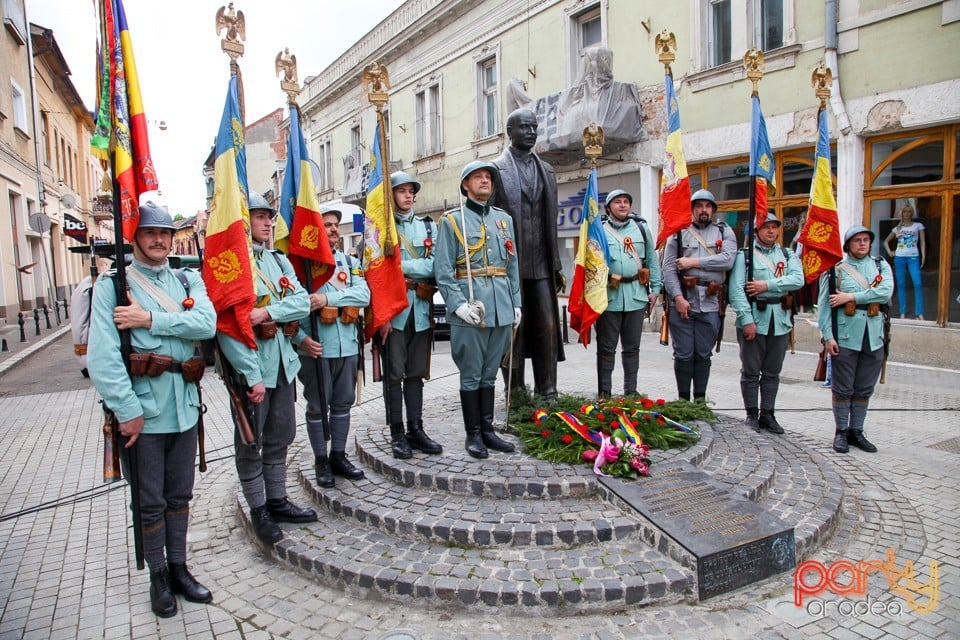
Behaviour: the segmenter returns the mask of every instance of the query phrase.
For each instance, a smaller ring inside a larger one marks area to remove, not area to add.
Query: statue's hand
[[[555,273],[556,293],[559,294],[566,292],[566,279],[562,271],[563,270],[557,270]]]

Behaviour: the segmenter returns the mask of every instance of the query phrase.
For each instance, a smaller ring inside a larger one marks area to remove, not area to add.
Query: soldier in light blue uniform
[[[223,333],[218,333],[218,340],[224,354],[248,388],[247,398],[253,405],[252,429],[259,448],[244,444],[235,436],[236,464],[240,484],[251,513],[251,521],[259,538],[267,544],[273,544],[283,537],[277,522],[303,523],[317,520],[315,511],[298,507],[288,500],[285,487],[287,450],[296,435],[295,380],[301,364],[292,342],[301,319],[309,313],[310,303],[306,290],[301,286],[290,262],[283,254],[264,247],[271,235],[275,211],[261,195],[251,191],[248,198],[254,257],[255,290],[258,302],[249,317],[256,336],[257,351]]]
[[[467,163],[461,173],[460,192],[466,197],[464,206],[444,214],[439,221],[435,268],[436,279],[447,306],[447,316],[451,329],[451,349],[453,358],[460,372],[460,393],[466,436],[465,450],[474,458],[488,458],[488,448],[511,453],[515,445],[498,437],[493,428],[495,379],[503,356],[510,345],[511,333],[521,320],[520,284],[513,221],[509,214],[487,203],[493,193],[493,177],[498,170],[493,164],[481,161]],[[469,247],[470,270],[467,267],[465,247]],[[472,281],[473,299],[470,298],[469,287]]]
[[[313,340],[302,325],[297,339],[302,356],[301,381],[304,386],[304,397],[307,402],[307,430],[315,458],[316,479],[319,486],[327,488],[335,486],[334,474],[354,481],[364,477],[364,472],[353,465],[345,454],[350,425],[350,410],[355,401],[360,343],[357,321],[370,301],[370,291],[364,278],[359,260],[345,254],[339,249],[341,210],[322,206],[321,212],[329,244],[335,260],[335,270],[330,279],[309,296],[311,310],[318,314],[318,341]],[[330,440],[329,458],[323,430],[323,413],[327,412]],[[323,396],[327,406],[322,404],[317,371],[318,356],[323,382]]]
[[[729,281],[729,298],[737,316],[736,324],[741,360],[741,392],[747,416],[745,424],[755,430],[764,429],[779,435],[784,431],[775,418],[775,405],[781,371],[793,324],[793,292],[802,287],[804,278],[799,256],[777,243],[781,223],[774,213],[769,213],[764,223],[757,229],[751,256],[753,263],[753,280],[747,280],[746,249],[738,253]]]
[[[844,249],[848,256],[821,277],[818,305],[818,322],[827,353],[831,356],[833,407],[836,428],[833,449],[840,453],[848,453],[850,444],[870,453],[876,452],[877,448],[864,437],[863,429],[869,401],[881,371],[884,351],[884,314],[889,312],[888,305],[894,290],[894,278],[886,260],[870,256],[874,233],[865,227],[857,225],[848,230],[844,237]],[[831,286],[831,280],[835,281],[835,290]]]
[[[644,320],[648,309],[655,305],[661,289],[661,274],[657,252],[644,219],[631,213],[632,196],[622,189],[615,189],[608,194],[605,201],[604,229],[610,256],[607,308],[596,321],[598,386],[600,397],[610,397],[617,342],[622,344],[621,358],[624,371],[624,396],[637,394],[637,380],[639,365],[639,350]]]
[[[443,448],[424,433],[422,417],[423,393],[423,379],[428,376],[431,340],[433,294],[437,289],[435,285],[433,249],[437,230],[431,217],[415,215],[412,208],[415,197],[421,186],[413,177],[401,170],[390,175],[395,208],[395,217],[407,294],[408,306],[381,328],[379,337],[382,345],[383,369],[387,382],[387,392],[384,399],[391,433],[391,445],[394,458],[405,459],[412,457],[412,448],[427,454],[440,454]],[[405,403],[407,411],[407,429],[405,434],[403,422],[403,407]]]
[[[130,476],[130,456],[135,456],[139,487],[144,557],[150,571],[151,608],[160,617],[170,617],[178,611],[174,593],[183,593],[188,601],[206,603],[212,600],[210,592],[193,578],[185,567],[189,504],[193,496],[200,405],[197,382],[187,382],[190,367],[202,376],[203,360],[195,355],[195,341],[213,337],[217,318],[201,277],[194,271],[173,272],[166,261],[172,247],[174,226],[170,214],[158,205],[147,203],[140,207],[140,219],[133,243],[135,260],[126,270],[130,306],[118,306],[112,271],[95,282],[91,310],[88,362],[89,375],[107,407],[114,412],[127,445],[122,451],[123,475]],[[154,376],[148,374],[147,366],[126,368],[121,352],[119,329],[129,329],[133,355],[142,357],[153,354],[173,358]]]

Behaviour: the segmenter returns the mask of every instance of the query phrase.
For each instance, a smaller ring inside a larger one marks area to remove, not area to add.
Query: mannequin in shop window
[[[916,210],[913,204],[909,200],[900,208],[899,215],[900,220],[883,242],[888,254],[894,257],[896,291],[899,307],[899,318],[905,318],[907,311],[907,288],[906,283],[908,272],[914,295],[914,306],[916,319],[924,321],[924,301],[921,274],[927,253],[926,249],[925,228],[923,224],[915,219]],[[891,240],[896,240],[896,248],[891,250]]]

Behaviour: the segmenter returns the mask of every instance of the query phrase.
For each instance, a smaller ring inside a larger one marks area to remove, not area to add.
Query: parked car
[[[446,318],[446,304],[439,290],[434,294],[433,301],[434,340],[450,340],[450,328]]]

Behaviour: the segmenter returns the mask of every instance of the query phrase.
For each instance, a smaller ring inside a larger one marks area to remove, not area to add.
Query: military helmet
[[[421,190],[421,183],[404,171],[398,171],[391,174],[390,178],[391,182],[391,188],[394,189],[403,184],[411,184],[415,195]]]
[[[137,228],[157,228],[175,230],[176,228],[173,223],[172,217],[167,209],[151,201],[147,201],[139,207],[139,213],[140,215]]]
[[[868,233],[871,243],[873,243],[875,236],[874,232],[862,225],[855,225],[846,231],[844,235],[843,250],[847,252],[849,241],[856,235],[862,233]]]
[[[276,211],[262,195],[257,192],[251,190],[248,195],[248,211],[260,210],[264,210],[268,211],[271,219],[276,216]]]
[[[320,210],[321,216],[329,214],[336,215],[338,223],[342,220],[342,211],[335,207],[321,205]]]
[[[766,217],[761,225],[762,226],[767,223],[772,222],[776,223],[778,226],[782,226],[782,222],[773,212],[768,212]]]
[[[469,175],[478,170],[485,169],[489,171],[492,177],[496,177],[499,172],[497,166],[489,162],[478,160],[474,160],[465,165],[460,175],[461,184],[460,191],[462,195],[467,195],[466,189],[463,187],[463,183]]]
[[[699,200],[710,202],[713,206],[715,211],[717,208],[717,204],[714,196],[711,191],[705,189],[701,189],[692,194],[691,199],[691,205],[695,202]]]
[[[607,194],[605,201],[605,208],[608,208],[614,199],[620,196],[626,196],[632,207],[633,199],[629,193],[622,189],[615,189]]]

